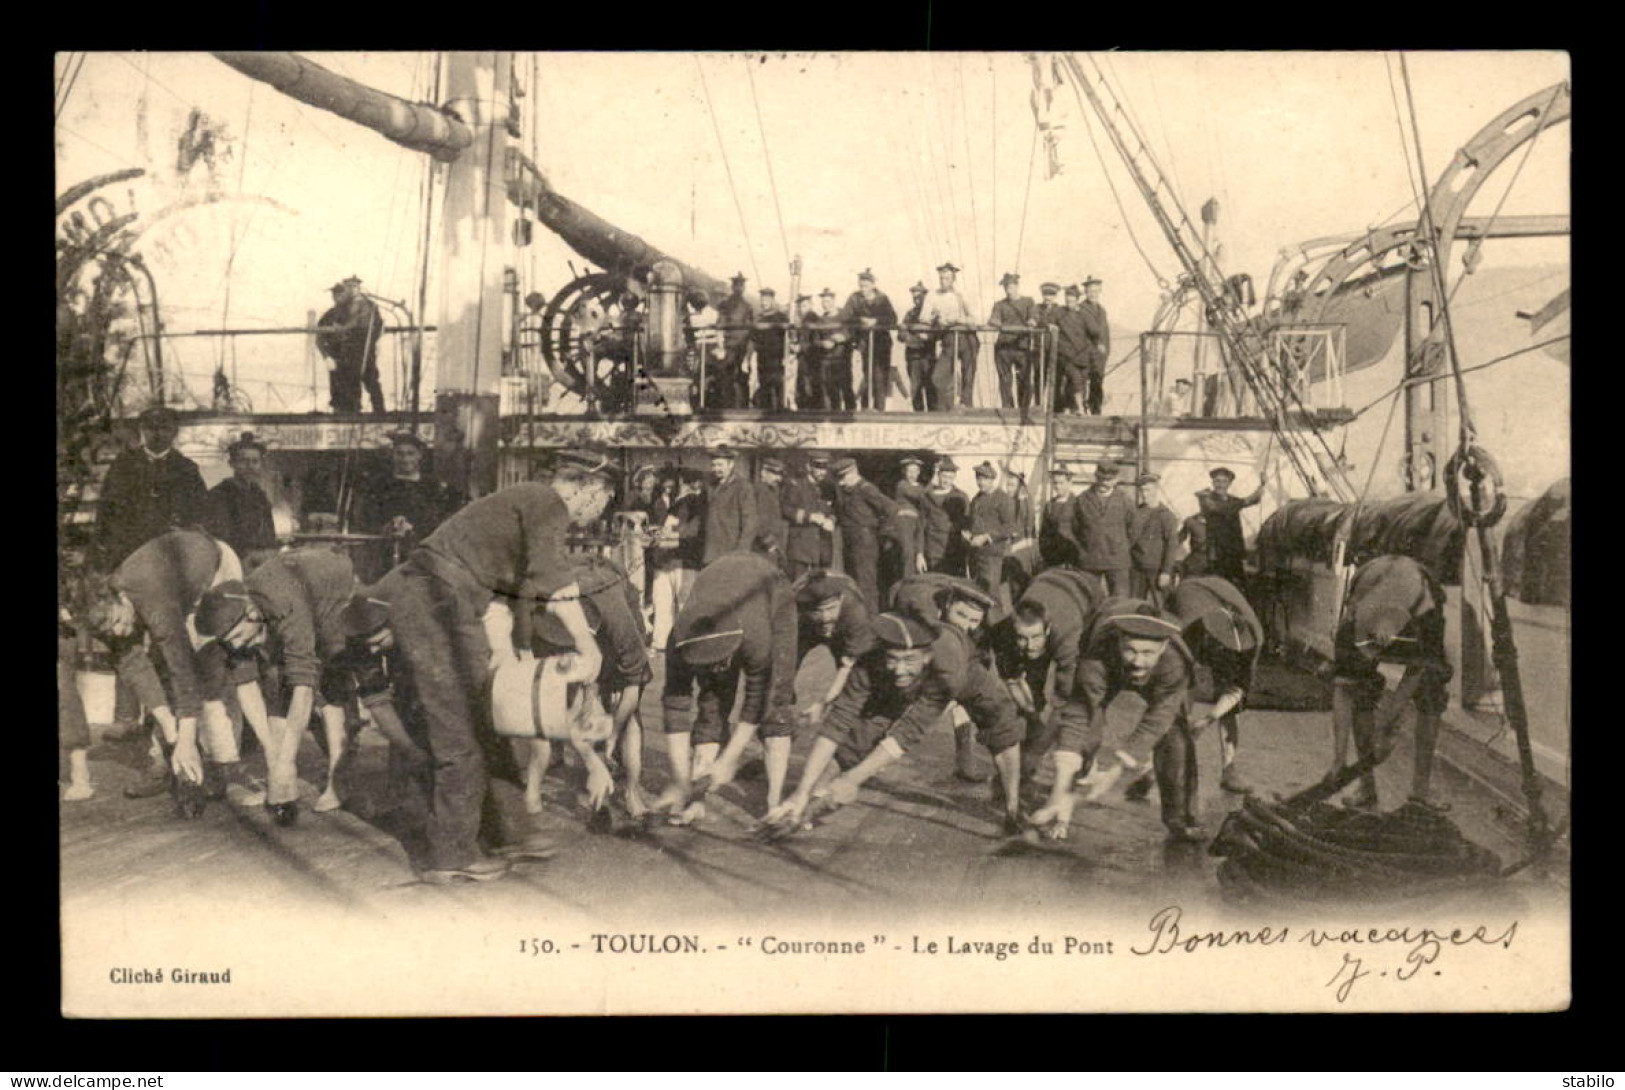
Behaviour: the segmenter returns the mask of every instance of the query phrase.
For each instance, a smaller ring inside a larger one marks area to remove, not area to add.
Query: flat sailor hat
[[[738,627],[723,628],[715,618],[701,618],[693,625],[690,633],[677,641],[675,645],[682,661],[689,666],[707,666],[722,662],[735,653],[742,641],[743,629]]]
[[[871,626],[876,639],[887,647],[906,650],[928,647],[936,640],[938,633],[936,628],[911,615],[895,613],[882,613],[876,617]]]

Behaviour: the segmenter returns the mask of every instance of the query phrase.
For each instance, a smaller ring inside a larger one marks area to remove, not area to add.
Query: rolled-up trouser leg
[[[82,700],[78,690],[75,663],[77,649],[74,639],[59,639],[58,675],[59,703],[59,746],[63,750],[87,749],[91,743],[91,737]]]
[[[427,725],[433,780],[427,831],[430,867],[447,869],[465,866],[480,856],[477,840],[487,779],[483,752],[474,730],[485,687],[489,650],[479,611],[467,594],[438,577],[410,565],[392,604],[392,624],[399,647],[408,660]]]
[[[1195,744],[1187,726],[1181,723],[1166,732],[1153,751],[1153,762],[1161,803],[1163,823],[1171,828],[1196,824],[1195,810],[1198,782]]]

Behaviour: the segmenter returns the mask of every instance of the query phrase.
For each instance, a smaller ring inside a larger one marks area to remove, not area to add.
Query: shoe
[[[124,797],[131,799],[141,799],[155,797],[166,792],[169,788],[170,772],[165,768],[156,765],[150,767],[141,779],[125,787],[123,791]]]
[[[1379,808],[1379,799],[1375,793],[1362,793],[1345,803],[1346,808],[1356,810],[1368,812],[1376,812]]]
[[[1255,790],[1245,780],[1233,765],[1224,770],[1220,782],[1221,790],[1235,794],[1252,794]]]
[[[1178,842],[1201,842],[1207,837],[1204,827],[1199,824],[1192,824],[1167,825],[1169,839]]]
[[[103,742],[120,743],[133,740],[139,737],[145,737],[147,733],[141,724],[127,721],[112,723],[103,733],[101,737]]]
[[[1153,784],[1153,779],[1148,775],[1131,782],[1124,792],[1124,798],[1129,801],[1142,803],[1148,800]]]
[[[201,789],[204,798],[209,801],[222,801],[226,798],[228,782],[228,777],[224,769],[218,764],[210,762],[205,764],[205,774]]]
[[[288,802],[275,804],[266,803],[266,807],[275,825],[286,828],[296,824],[299,812],[297,802]]]
[[[508,862],[531,861],[543,861],[554,857],[559,850],[556,842],[542,834],[533,834],[516,843],[501,845],[495,848],[495,854]]]
[[[482,882],[498,879],[507,874],[511,866],[506,860],[486,856],[477,858],[463,866],[451,868],[425,869],[419,872],[419,876],[424,882],[443,885],[466,881]]]

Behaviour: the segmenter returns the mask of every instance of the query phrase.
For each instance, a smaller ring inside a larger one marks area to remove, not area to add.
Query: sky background
[[[1046,178],[1042,144],[1033,155],[1032,68],[1022,54],[576,54],[519,54],[526,148],[562,194],[708,272],[788,288],[788,254],[804,259],[803,290],[853,290],[857,271],[871,267],[896,302],[945,259],[964,267],[963,285],[976,310],[986,313],[1003,271],[1021,272],[1024,292],[1036,296],[1039,282],[1101,276],[1114,326],[1130,334],[1146,326],[1178,264],[1091,114],[1087,124],[1068,84],[1054,98],[1062,174]],[[298,326],[328,305],[327,285],[355,273],[370,291],[416,306],[428,157],[260,85],[205,54],[90,54],[77,74],[57,128],[58,190],[105,171],[141,165],[149,177],[115,190],[153,221],[158,210],[197,201],[151,228],[149,247],[168,329]],[[1101,59],[1193,219],[1208,196],[1220,201],[1224,271],[1250,273],[1261,289],[1282,246],[1415,216],[1397,55],[1376,54],[1107,54]],[[1528,52],[1408,54],[1427,177],[1437,178],[1459,145],[1520,98],[1570,77],[1566,55]],[[260,411],[311,407],[304,338],[236,346],[205,338],[172,343],[171,354],[200,398],[216,363],[232,365]],[[1569,125],[1542,133],[1501,213],[1568,213]],[[337,72],[413,100],[430,98],[431,55],[414,53],[308,54]],[[550,295],[583,264],[555,236],[539,229],[534,246],[504,250],[526,286]],[[1500,243],[1485,249],[1485,269],[1567,266],[1567,239]],[[214,153],[181,169],[176,152],[196,108]],[[1491,212],[1517,169],[1517,156],[1482,189],[1472,212]]]

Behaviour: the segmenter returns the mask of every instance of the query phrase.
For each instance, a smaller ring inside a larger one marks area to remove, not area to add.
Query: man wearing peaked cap
[[[1045,806],[1033,815],[1032,824],[1046,829],[1052,839],[1065,839],[1078,796],[1070,789],[1074,778],[1088,763],[1094,765],[1085,799],[1098,799],[1127,773],[1132,780],[1148,766],[1154,768],[1161,800],[1162,819],[1173,840],[1197,840],[1204,834],[1194,815],[1197,786],[1194,742],[1189,715],[1189,696],[1194,676],[1194,658],[1182,638],[1180,621],[1145,601],[1112,597],[1101,604],[1083,638],[1081,656],[1070,693],[1056,698],[1062,704],[1056,720],[1055,785]],[[1125,689],[1142,697],[1146,706],[1134,730],[1114,751],[1115,760],[1107,767],[1096,763],[1103,742],[1106,708]]]
[[[1327,778],[1336,777],[1346,766],[1351,735],[1360,759],[1380,754],[1390,746],[1394,723],[1376,724],[1376,711],[1385,691],[1385,681],[1378,667],[1385,662],[1406,667],[1390,706],[1402,710],[1410,702],[1417,706],[1412,786],[1408,804],[1431,807],[1431,770],[1442,714],[1448,706],[1448,682],[1453,671],[1445,651],[1445,591],[1436,576],[1410,557],[1384,554],[1359,566],[1348,590],[1334,641],[1333,680],[1333,763]],[[1355,802],[1356,807],[1375,809],[1379,802],[1374,775],[1367,771]]]
[[[1207,565],[1209,571],[1227,579],[1238,587],[1244,587],[1246,578],[1245,567],[1246,547],[1240,514],[1245,508],[1256,505],[1261,501],[1267,480],[1262,476],[1255,491],[1243,497],[1232,496],[1229,491],[1237,475],[1228,467],[1220,466],[1210,471],[1211,487],[1197,492],[1199,511],[1206,525]]]
[[[1049,313],[1055,329],[1056,377],[1056,411],[1083,413],[1086,407],[1089,362],[1091,347],[1086,321],[1081,311],[1081,292],[1076,284],[1065,286],[1065,305]]]
[[[1022,536],[1018,507],[1013,497],[997,487],[998,472],[985,460],[974,470],[979,491],[970,501],[964,539],[969,546],[974,580],[984,591],[998,599],[1005,613],[1009,611],[1008,589],[1003,578],[1003,569],[1010,546]]]
[[[317,349],[331,361],[330,386],[331,407],[334,412],[360,412],[362,391],[364,386],[375,414],[386,411],[377,365],[377,352],[384,330],[384,322],[376,304],[360,290],[360,278],[352,276],[333,286],[334,306],[323,314],[316,325],[323,331],[317,335]]]
[[[829,460],[826,454],[815,452],[806,457],[804,470],[785,483],[781,491],[782,512],[785,522],[787,575],[796,577],[813,570],[827,569],[833,562],[835,522],[834,509],[827,494],[829,475]]]
[[[1075,501],[1072,469],[1063,462],[1053,460],[1050,470],[1051,493],[1041,514],[1038,544],[1041,560],[1045,567],[1069,566],[1076,567],[1078,559],[1078,546],[1073,534],[1073,520]]]
[[[775,293],[771,287],[764,287],[759,291],[760,307],[751,336],[755,349],[758,386],[754,404],[759,410],[776,411],[786,408],[784,380],[784,361],[787,349],[789,317],[777,302]]]
[[[936,330],[936,353],[931,374],[938,411],[954,408],[954,375],[958,376],[958,396],[961,407],[972,408],[979,338],[973,330],[975,320],[964,297],[954,285],[958,268],[949,263],[938,267],[939,288],[929,296],[921,319]]]
[[[928,502],[924,486],[919,483],[924,461],[918,455],[908,454],[899,460],[901,478],[894,488],[893,497],[897,504],[894,526],[895,533],[888,541],[882,564],[882,582],[888,587],[907,577],[927,570],[925,555],[925,508]]]
[[[1179,518],[1162,500],[1160,492],[1160,476],[1147,471],[1136,478],[1137,504],[1132,525],[1130,590],[1133,595],[1160,604],[1171,583],[1180,559]]]
[[[902,581],[895,589],[891,603],[894,612],[920,618],[956,630],[965,635],[975,655],[981,656],[981,642],[985,637],[984,621],[997,604],[997,600],[980,587],[961,578],[932,572],[912,576]],[[983,782],[988,778],[978,767],[971,724],[967,716],[956,715],[954,730],[956,749],[955,776],[967,782]]]
[[[871,608],[878,608],[884,591],[879,578],[880,543],[882,533],[894,533],[897,504],[861,475],[854,459],[847,457],[836,461],[834,468],[837,484],[835,496],[836,519],[842,533],[843,567],[858,585]]]
[[[737,471],[737,456],[731,448],[720,446],[711,452],[712,485],[706,505],[703,562],[707,564],[728,553],[750,550],[758,532],[759,520],[757,495],[753,484]]]
[[[961,532],[968,523],[970,497],[956,487],[958,467],[951,457],[944,455],[934,465],[931,485],[926,492],[924,547],[928,570],[962,576],[967,573],[967,547]]]
[[[1100,577],[1113,595],[1127,595],[1129,588],[1129,573],[1132,566],[1132,546],[1136,508],[1134,501],[1118,486],[1120,468],[1111,461],[1103,461],[1096,466],[1093,485],[1075,498],[1073,514],[1073,537],[1078,547],[1078,567]]]
[[[780,457],[768,456],[760,460],[758,480],[753,485],[757,506],[757,521],[752,548],[772,557],[788,575],[786,555],[788,525],[782,494],[785,466]]]
[[[202,520],[207,492],[198,464],[173,447],[178,433],[178,417],[172,409],[160,405],[150,407],[138,417],[139,443],[118,453],[106,472],[99,496],[96,519],[92,528],[91,563],[96,572],[112,572],[140,546],[175,527],[195,526]]]
[[[749,406],[748,376],[745,363],[752,341],[755,312],[744,296],[746,280],[741,271],[731,279],[731,294],[716,305],[717,323],[721,333],[723,352],[721,360],[716,364],[718,371],[716,385],[720,395],[719,408],[743,408]]]
[[[766,821],[781,833],[799,829],[811,810],[823,813],[854,801],[862,784],[904,755],[956,703],[964,708],[985,744],[994,751],[1002,786],[1004,828],[1009,833],[1019,828],[1020,725],[1012,701],[975,657],[969,638],[955,628],[935,625],[909,613],[891,612],[878,615],[872,626],[876,647],[858,660],[838,698],[830,705],[796,789],[783,805],[769,811]]]
[[[852,335],[842,309],[836,306],[836,294],[833,289],[826,287],[819,294],[820,312],[817,317],[816,332],[822,366],[821,382],[824,400],[823,408],[841,411],[849,411],[856,408],[856,397],[852,380]]]
[[[995,342],[995,358],[1002,406],[1007,409],[1019,406],[1025,415],[1033,401],[1032,350],[1034,339],[1029,332],[1036,327],[1035,308],[1032,298],[1021,295],[1019,289],[1020,276],[1012,272],[1005,274],[1000,282],[1006,296],[994,303],[988,323],[999,329]],[[1012,377],[1015,383],[1014,395],[1012,391]]]
[[[752,553],[730,553],[719,558],[701,571],[671,633],[662,703],[673,783],[653,806],[686,823],[702,814],[691,805],[699,797],[734,780],[746,746],[761,732],[767,772],[769,809],[780,802],[787,773],[794,723],[797,617],[794,591],[782,573],[768,558]],[[741,677],[745,687],[739,717],[730,730],[726,727]]]
[[[911,396],[910,404],[916,412],[935,410],[936,392],[930,381],[935,351],[935,338],[924,315],[929,289],[920,281],[910,288],[912,304],[900,320],[899,340],[905,345],[905,361]]]

